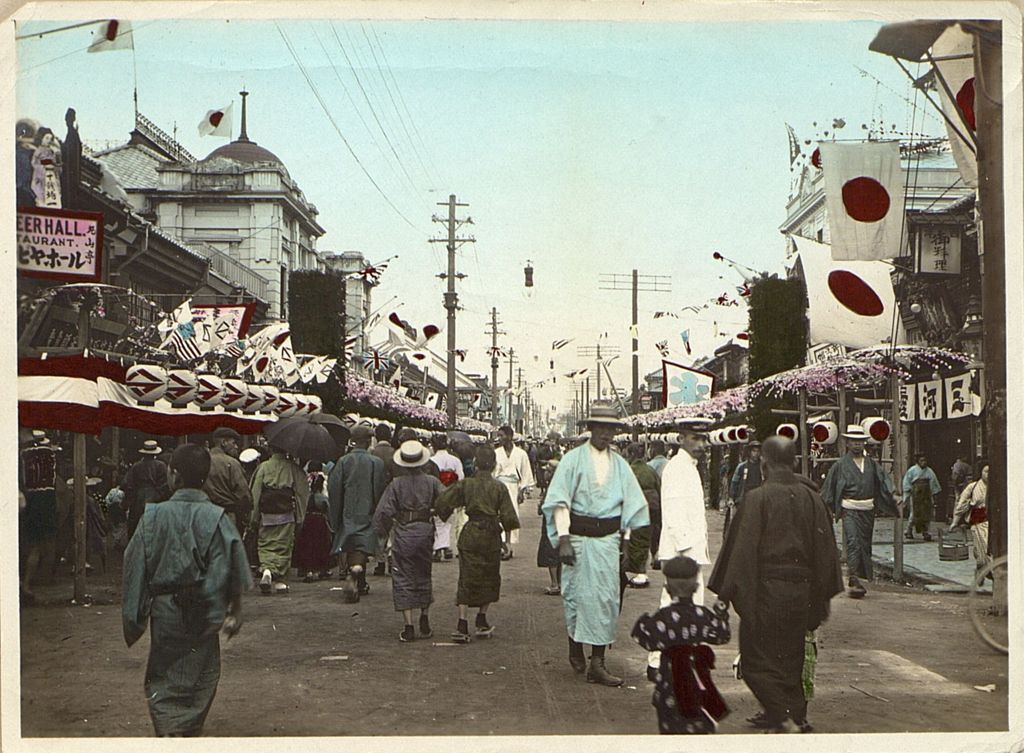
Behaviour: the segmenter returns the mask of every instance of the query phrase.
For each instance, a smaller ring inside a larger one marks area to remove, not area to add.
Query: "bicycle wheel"
[[[992,561],[977,573],[972,585],[968,600],[968,607],[971,620],[976,632],[986,645],[1003,654],[1008,654],[1009,635],[1008,630],[1008,605],[998,609],[993,600],[993,587],[998,581],[1005,586],[1007,575],[1007,557],[1003,556]]]

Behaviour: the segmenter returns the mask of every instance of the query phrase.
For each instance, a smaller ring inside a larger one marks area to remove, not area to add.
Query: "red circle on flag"
[[[819,169],[822,167],[821,160],[821,156],[820,149],[816,148],[811,156],[811,162],[813,166]]]
[[[744,332],[740,332],[736,334],[736,338],[738,339],[745,340],[749,340],[749,336],[748,333]]]
[[[974,108],[975,90],[974,83],[975,79],[973,77],[966,80],[956,95],[956,103],[963,112],[968,125],[971,131],[976,131],[976,124]]]
[[[224,114],[222,111],[217,111],[210,114],[209,119],[210,124],[214,127],[218,126],[223,118]]]
[[[851,311],[862,316],[878,316],[883,312],[884,308],[882,301],[872,287],[860,277],[852,272],[845,270],[835,270],[830,272],[827,279],[828,287],[838,302]]]
[[[890,200],[888,192],[877,180],[864,176],[853,179],[844,184],[842,190],[843,203],[849,216],[855,220],[863,222],[875,222],[885,217],[890,207]]]

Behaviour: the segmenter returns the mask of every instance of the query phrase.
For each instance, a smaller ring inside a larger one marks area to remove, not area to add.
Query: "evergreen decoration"
[[[751,288],[748,304],[750,346],[749,351],[749,383],[753,384],[772,375],[802,366],[806,358],[808,324],[805,312],[807,304],[802,281],[773,278],[760,278]],[[747,422],[756,437],[762,440],[774,434],[778,424],[785,422],[784,418],[771,412],[773,408],[789,407],[790,402],[784,396],[772,396],[751,392],[748,396]]]
[[[345,359],[343,329],[345,306],[345,276],[335,271],[298,270],[290,273],[289,278],[288,310],[293,348],[295,352],[325,355],[338,360],[335,374],[323,385],[309,385],[312,392],[322,398],[324,411],[336,415],[344,415],[352,410],[352,406],[344,401],[345,394],[343,376]]]

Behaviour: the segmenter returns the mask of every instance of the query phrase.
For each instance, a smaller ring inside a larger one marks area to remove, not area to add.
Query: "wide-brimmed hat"
[[[416,440],[409,440],[402,443],[398,450],[394,452],[394,462],[399,466],[407,468],[415,468],[423,465],[429,460],[430,456],[428,451],[425,446]]]
[[[867,440],[871,438],[860,424],[850,424],[842,435],[844,438],[858,440]]]
[[[253,462],[259,459],[260,455],[259,451],[254,448],[248,448],[241,451],[238,458],[239,462],[247,464]]]
[[[587,424],[600,424],[609,425],[623,428],[624,424],[618,416],[618,411],[613,406],[605,405],[595,405],[591,408],[590,413],[585,422]]]
[[[212,434],[212,439],[232,439],[236,441],[241,441],[241,435],[235,430],[229,427],[223,426],[216,428]]]
[[[681,418],[675,422],[676,428],[679,433],[707,434],[711,430],[712,423],[709,419],[700,417]]]
[[[142,447],[138,450],[139,454],[148,455],[157,455],[162,453],[162,449],[155,440],[145,440]]]

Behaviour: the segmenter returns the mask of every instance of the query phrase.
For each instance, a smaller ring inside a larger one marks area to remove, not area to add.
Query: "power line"
[[[369,172],[356,153],[340,129],[316,86],[298,57],[296,52],[287,36],[279,24],[275,21],[276,26],[296,64],[334,129],[363,173],[392,209],[411,227],[415,229],[418,227],[409,218],[405,216],[383,190]]]
[[[385,69],[390,76],[401,103],[424,150],[426,152],[426,147],[418,130],[415,120],[406,103],[392,69],[387,59],[385,52],[375,28],[371,25],[370,27],[384,63]],[[422,156],[406,126],[405,121],[396,105],[396,108],[410,144],[424,174],[427,179],[437,185],[441,183],[436,170],[433,179],[424,162]],[[391,103],[395,104],[393,95]]]

